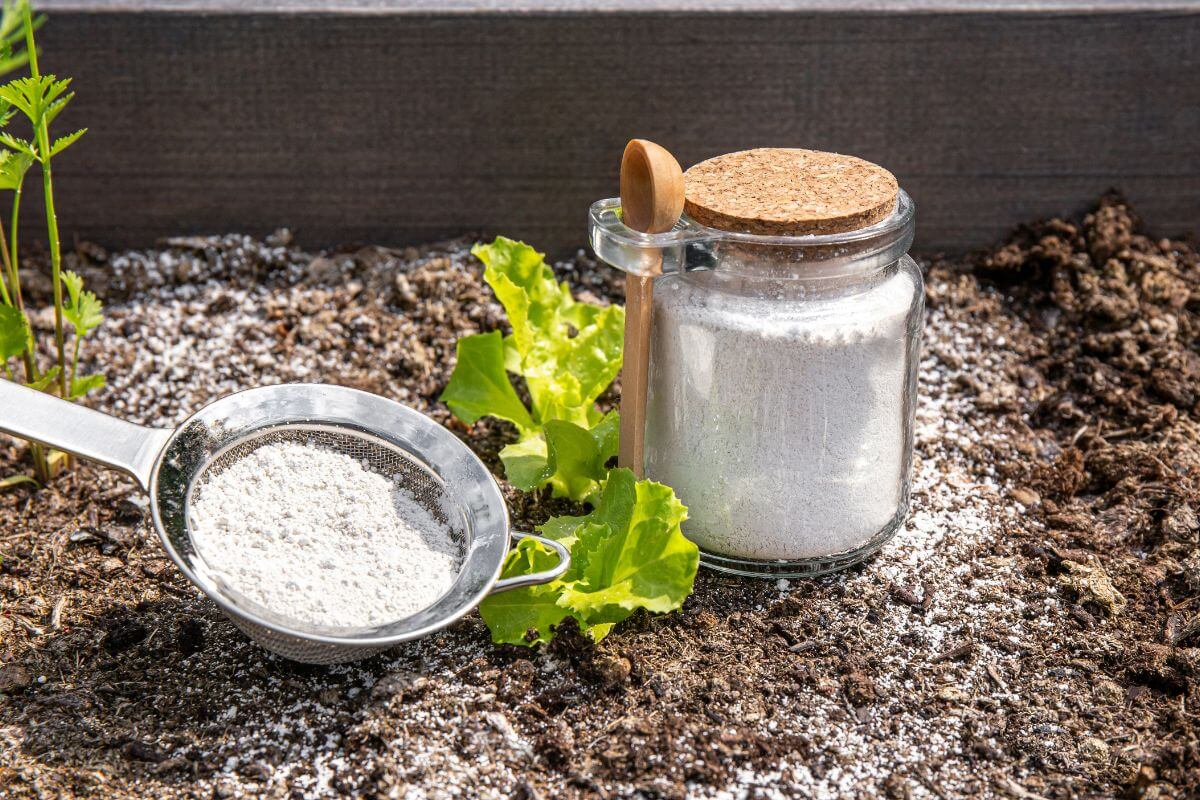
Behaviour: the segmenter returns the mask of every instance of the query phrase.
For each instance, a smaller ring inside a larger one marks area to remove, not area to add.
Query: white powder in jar
[[[916,337],[907,333],[917,283],[904,269],[863,291],[827,296],[724,291],[715,272],[666,277],[656,281],[646,439],[646,474],[673,487],[690,511],[683,531],[705,551],[729,557],[762,560],[801,560],[831,555],[863,546],[903,513],[911,450],[911,399],[908,387],[916,365]]]
[[[399,620],[430,605],[449,589],[458,574],[459,552],[448,526],[437,519],[404,488],[349,456],[320,446],[290,441],[262,445],[205,480],[198,488],[190,508],[195,546],[212,576],[245,597],[281,615],[310,624],[344,627],[368,626]]]

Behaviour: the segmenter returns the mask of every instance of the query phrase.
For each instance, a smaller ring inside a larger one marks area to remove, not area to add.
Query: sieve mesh
[[[460,571],[468,545],[467,528],[463,514],[446,490],[442,481],[408,454],[367,434],[347,429],[292,424],[255,432],[216,452],[197,473],[191,484],[187,502],[189,506],[208,480],[260,448],[272,444],[287,442],[320,448],[351,457],[368,469],[389,479],[405,490],[440,522],[449,528],[452,540],[458,548],[457,560]],[[244,618],[233,616],[235,624],[260,644],[284,656],[309,663],[336,663],[361,658],[386,648],[356,648],[315,642],[278,632]],[[271,613],[224,585],[224,594],[237,605],[261,616]],[[192,514],[186,513],[188,532],[192,534]]]
[[[254,433],[219,451],[196,473],[188,499],[189,505],[208,480],[261,447],[272,444],[290,442],[321,448],[351,457],[366,468],[395,482],[451,531],[451,539],[457,545],[460,565],[468,543],[462,512],[447,492],[443,482],[408,454],[367,434],[347,429],[297,425],[288,425]],[[190,512],[187,516],[190,530],[191,518]]]

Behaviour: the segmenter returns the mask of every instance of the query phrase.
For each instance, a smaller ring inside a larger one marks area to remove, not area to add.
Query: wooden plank
[[[792,13],[797,12],[864,12],[876,14],[923,12],[987,12],[1006,11],[1048,13],[1057,12],[1189,10],[1195,7],[1194,0],[39,0],[38,8],[50,11],[123,12],[156,11],[217,13],[354,13],[392,15],[410,13],[429,14],[462,13],[468,14],[493,13],[537,14],[619,12],[639,13],[728,12]]]
[[[358,240],[397,243],[471,231],[505,232],[556,252],[581,245],[589,202],[616,194],[620,154],[628,137],[648,137],[673,149],[685,165],[721,152],[761,145],[800,146],[854,153],[892,168],[917,201],[921,248],[952,250],[983,244],[1029,216],[1073,210],[1109,186],[1121,186],[1166,233],[1195,228],[1200,215],[1200,13],[1176,11],[1018,12],[566,13],[551,14],[401,13],[352,14],[117,12],[75,0],[56,4],[43,36],[45,67],[76,78],[77,98],[57,126],[87,125],[92,131],[57,163],[59,212],[65,235],[114,245],[147,244],[164,235],[235,230],[260,234],[289,225],[308,246]],[[656,76],[654,84],[624,81],[630,74]]]

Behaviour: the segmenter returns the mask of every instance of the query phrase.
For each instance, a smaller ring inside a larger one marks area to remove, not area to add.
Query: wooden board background
[[[262,234],[287,225],[310,247],[350,241],[401,243],[473,231],[510,234],[557,253],[583,245],[587,205],[617,191],[616,169],[627,138],[648,137],[673,149],[685,166],[714,154],[760,145],[800,146],[853,153],[889,166],[917,201],[921,250],[957,250],[990,242],[1016,221],[1075,210],[1111,185],[1123,188],[1164,235],[1200,227],[1200,13],[1183,5],[1062,4],[1037,11],[1018,3],[914,3],[897,12],[884,4],[766,3],[738,11],[736,2],[672,13],[670,1],[608,3],[601,13],[567,3],[541,14],[426,0],[413,4],[374,0],[321,3],[140,0],[50,0],[42,41],[44,68],[75,77],[78,96],[57,127],[89,126],[91,132],[58,162],[56,176],[64,234],[109,245],[147,245],[167,234],[236,231]],[[37,198],[30,195],[24,219],[38,222]]]

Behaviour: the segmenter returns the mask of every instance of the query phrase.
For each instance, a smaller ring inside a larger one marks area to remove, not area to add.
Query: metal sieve
[[[192,415],[174,430],[143,427],[4,380],[0,380],[0,430],[127,472],[148,492],[154,525],[167,552],[183,573],[227,615],[239,629],[268,650],[301,662],[327,664],[356,660],[441,629],[468,612],[487,595],[551,581],[565,572],[570,558],[562,544],[530,534],[510,532],[508,514],[499,487],[485,466],[463,442],[427,416],[388,399],[350,388],[315,384],[291,384],[250,389],[221,398]],[[281,615],[245,597],[211,572],[194,545],[189,507],[194,492],[210,476],[262,445],[283,440],[307,442],[349,455],[398,482],[451,531],[460,549],[460,570],[451,588],[430,606],[407,617],[377,625],[354,628],[317,626]],[[498,579],[511,537],[532,536],[558,553],[561,562],[551,570],[516,578]]]

